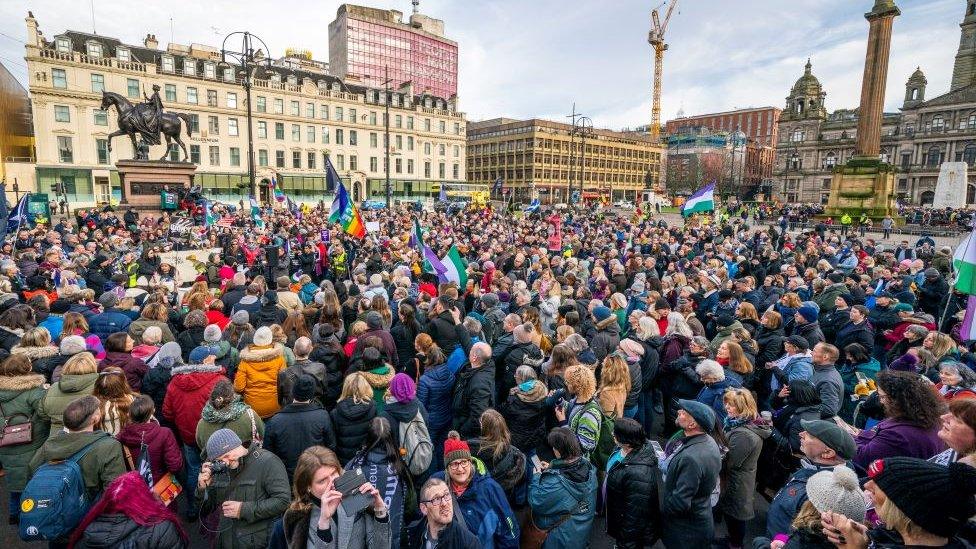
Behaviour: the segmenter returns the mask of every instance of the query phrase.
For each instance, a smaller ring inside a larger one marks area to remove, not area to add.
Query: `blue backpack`
[[[80,522],[89,509],[92,502],[89,499],[79,462],[101,438],[84,447],[65,460],[52,461],[44,464],[37,470],[28,482],[21,496],[19,531],[20,538],[25,541],[56,540],[65,538]]]

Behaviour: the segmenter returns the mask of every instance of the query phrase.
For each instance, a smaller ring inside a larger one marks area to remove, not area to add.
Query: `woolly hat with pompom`
[[[849,467],[839,465],[830,470],[824,470],[810,477],[807,482],[807,494],[810,501],[818,511],[822,513],[830,511],[841,514],[857,522],[863,522],[866,511],[866,504],[859,485],[857,476]]]

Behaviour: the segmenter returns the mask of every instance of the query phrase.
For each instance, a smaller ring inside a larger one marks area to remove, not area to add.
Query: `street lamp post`
[[[253,46],[255,42],[260,43],[267,55],[271,52],[266,44],[258,37],[246,31],[237,31],[229,34],[223,40],[221,51],[222,64],[229,66],[233,63],[239,65],[242,75],[242,85],[245,91],[247,128],[248,138],[248,187],[254,193],[255,173],[255,165],[253,139],[252,106],[251,96],[252,80],[252,71],[258,64],[255,50]],[[236,35],[242,35],[242,45],[240,51],[228,50],[226,46],[229,39]],[[270,58],[266,57],[266,65],[270,68]],[[269,202],[273,198],[269,196]]]
[[[592,120],[587,116],[578,116],[575,121],[573,130],[573,134],[580,136],[580,146],[579,153],[580,157],[579,164],[579,183],[580,203],[583,199],[585,175],[585,139],[587,135],[592,136],[593,127]],[[570,183],[570,194],[572,197],[572,186]],[[570,179],[572,180],[573,174],[571,168]]]

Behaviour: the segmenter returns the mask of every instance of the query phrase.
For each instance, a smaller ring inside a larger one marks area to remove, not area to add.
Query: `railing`
[[[35,163],[37,158],[30,156],[32,157],[26,157],[8,156],[3,159],[7,163]]]
[[[40,52],[41,57],[58,60],[67,61],[75,61],[74,56],[72,52],[62,52],[57,50],[51,49],[41,49]]]

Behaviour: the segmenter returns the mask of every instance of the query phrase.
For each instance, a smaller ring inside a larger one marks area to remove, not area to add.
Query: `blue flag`
[[[501,192],[503,187],[503,181],[501,176],[499,176],[495,181],[493,187],[493,191],[496,192]]]
[[[10,211],[7,219],[6,234],[16,234],[22,226],[29,223],[27,205],[30,193],[26,193],[18,202],[14,210]]]

